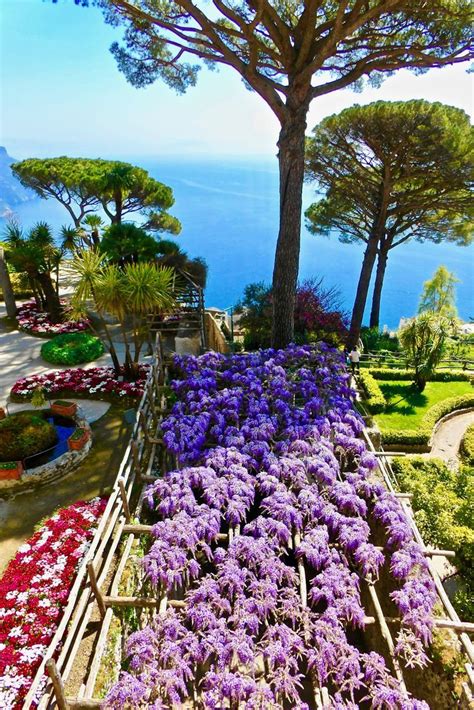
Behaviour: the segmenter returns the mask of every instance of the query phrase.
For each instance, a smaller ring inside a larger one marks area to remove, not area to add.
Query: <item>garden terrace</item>
[[[458,633],[471,663],[474,659],[468,624],[461,623],[448,601],[431,559],[446,552],[426,549],[413,522],[405,498],[395,495],[382,457],[375,458],[365,437],[363,423],[353,409],[348,377],[339,353],[323,346],[319,349],[305,347],[226,358],[211,352],[200,358],[174,359],[173,408],[159,423],[163,389],[153,401],[147,388],[133,443],[124,465],[128,483],[117,482],[113,545],[117,549],[124,535],[124,547],[112,582],[95,560],[88,566],[89,582],[85,591],[94,594],[103,621],[91,663],[82,680],[80,697],[71,701],[68,680],[78,642],[67,636],[56,666],[46,657],[60,707],[98,707],[105,693],[105,707],[359,707],[426,708],[409,691],[429,692],[420,678],[436,674],[423,667],[434,627],[448,628]],[[126,641],[129,670],[104,682],[103,667],[110,664],[108,631],[121,614],[125,636],[131,616],[123,616],[123,609],[133,610],[135,630]],[[138,499],[138,524],[131,519],[131,482],[144,467],[147,486]],[[440,702],[444,702],[445,679],[435,683]],[[156,390],[160,382],[155,368],[149,385]],[[85,630],[87,623],[76,621],[72,628]]]

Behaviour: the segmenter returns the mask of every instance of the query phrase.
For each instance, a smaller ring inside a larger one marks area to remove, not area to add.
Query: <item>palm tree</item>
[[[60,231],[61,241],[61,248],[63,252],[69,252],[73,254],[79,250],[81,246],[81,232],[76,227],[68,226],[62,226]]]
[[[123,375],[130,380],[136,379],[138,375],[140,355],[144,344],[149,338],[148,315],[155,312],[169,312],[175,304],[175,273],[171,267],[159,267],[152,263],[127,264],[122,268],[116,265],[106,265],[104,255],[85,251],[76,257],[72,265],[80,277],[73,299],[76,314],[84,313],[86,300],[92,299],[107,336],[108,346],[117,374],[121,374],[122,370],[114,344],[109,332],[105,318],[106,314],[114,315],[119,324],[125,349],[125,357],[123,365]]]
[[[71,301],[71,309],[73,317],[77,318],[87,316],[87,301],[93,301],[97,315],[106,338],[106,347],[111,357],[114,369],[117,376],[121,375],[121,367],[118,355],[107,323],[105,311],[101,309],[96,301],[96,287],[99,280],[102,276],[105,268],[105,256],[98,253],[92,250],[78,250],[76,253],[71,265],[72,270],[76,273],[79,278]]]
[[[100,242],[100,230],[103,226],[103,222],[102,218],[98,215],[94,214],[88,214],[81,223],[91,229],[89,234],[86,233],[86,242],[88,246],[94,248],[99,246]]]
[[[407,325],[399,332],[399,339],[409,364],[415,371],[414,384],[419,393],[424,390],[428,379],[433,374],[443,355],[445,342],[452,329],[452,324],[449,319],[431,312],[424,312],[409,321]]]
[[[6,239],[9,245],[9,261],[18,272],[26,272],[36,300],[39,306],[46,309],[50,318],[54,324],[62,321],[62,310],[58,290],[58,282],[59,266],[63,253],[56,247],[51,229],[47,223],[39,222],[25,235],[17,223],[8,223],[5,231]],[[56,277],[54,284],[51,275],[54,270]]]
[[[122,219],[123,203],[129,189],[133,185],[134,179],[132,166],[125,164],[120,165],[115,165],[105,176],[103,190],[105,197],[102,203],[105,212],[110,219],[112,224],[121,223]],[[115,213],[111,212],[106,204],[111,201],[114,203]]]

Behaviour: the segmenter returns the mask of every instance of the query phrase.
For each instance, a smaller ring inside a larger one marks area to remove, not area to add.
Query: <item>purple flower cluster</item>
[[[401,506],[375,476],[376,460],[368,453],[360,436],[363,425],[352,404],[352,395],[340,352],[323,345],[227,357],[212,352],[198,358],[175,358],[180,377],[172,385],[178,400],[163,426],[165,444],[177,457],[182,469],[170,472],[147,489],[145,499],[151,515],[156,516],[152,543],[142,562],[146,578],[156,592],[184,598],[184,606],[156,615],[148,627],[129,636],[126,650],[130,666],[106,697],[105,708],[173,708],[193,701],[212,710],[227,708],[309,708],[322,687],[328,689],[332,708],[358,708],[360,703],[375,708],[421,710],[427,706],[404,693],[379,654],[362,652],[352,640],[365,625],[366,616],[361,597],[363,586],[375,583],[381,573],[391,581],[391,601],[400,611],[401,625],[395,651],[408,666],[426,663],[424,647],[430,641],[435,594],[422,551],[415,541]]]

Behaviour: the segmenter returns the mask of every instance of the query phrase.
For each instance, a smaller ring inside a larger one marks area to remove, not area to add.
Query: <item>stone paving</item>
[[[16,330],[8,332],[0,328],[0,406],[4,406],[8,401],[9,394],[12,386],[20,378],[35,374],[44,374],[53,370],[66,370],[71,366],[52,365],[44,361],[40,355],[40,350],[46,339],[35,337]],[[111,365],[111,359],[109,353],[104,353],[104,355],[90,363],[80,366],[85,368]],[[4,303],[0,303],[0,319],[6,315]],[[116,343],[118,354],[122,358],[123,347],[122,343]]]
[[[451,468],[457,468],[459,463],[458,458],[458,454],[461,441],[467,428],[474,423],[474,410],[460,413],[453,416],[440,424],[436,429],[434,433],[431,450],[428,456],[443,459]]]

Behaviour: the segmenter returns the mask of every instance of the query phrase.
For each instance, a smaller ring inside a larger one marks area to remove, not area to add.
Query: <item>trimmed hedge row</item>
[[[408,380],[414,380],[414,371],[400,368],[394,369],[370,368],[369,371],[373,378],[387,381]],[[448,372],[444,372],[438,371],[431,375],[429,379],[430,381],[441,382],[464,381],[474,381],[474,376],[472,373],[460,371]]]
[[[463,460],[466,464],[474,466],[474,424],[471,424],[466,430],[460,445],[460,453]]]
[[[474,407],[474,392],[446,399],[429,408],[422,419],[421,426],[416,430],[385,430],[381,432],[383,444],[401,444],[421,446],[428,445],[434,426],[441,418],[450,413],[459,409]]]
[[[415,519],[425,542],[429,545],[443,549],[453,549],[456,553],[455,565],[462,577],[462,586],[456,593],[453,601],[459,615],[466,621],[474,621],[474,523],[472,515],[474,500],[474,470],[467,467],[454,471],[439,459],[416,457],[394,458],[391,463],[401,491],[412,493],[413,497],[411,502],[415,515]]]
[[[362,370],[358,375],[358,379],[363,389],[367,399],[366,399],[365,403],[369,411],[374,414],[378,413],[383,411],[386,405],[386,400],[378,384],[370,372],[366,370]]]

